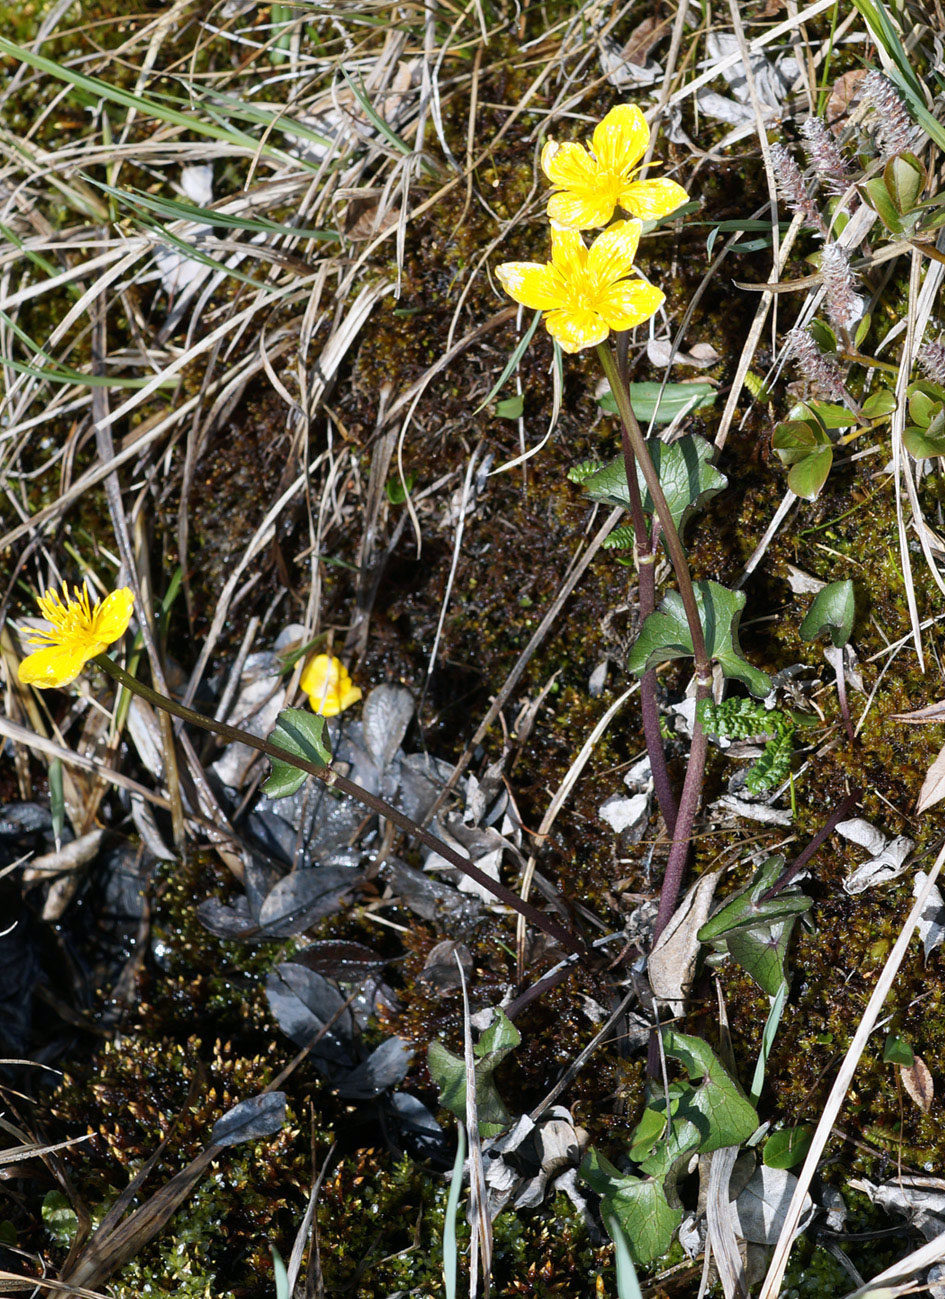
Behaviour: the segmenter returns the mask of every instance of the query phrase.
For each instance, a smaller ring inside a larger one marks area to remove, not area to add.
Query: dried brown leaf
[[[825,118],[829,126],[837,133],[842,129],[842,120],[845,116],[850,105],[857,98],[860,82],[866,74],[866,69],[856,69],[839,76],[833,84],[826,106]]]
[[[900,1076],[903,1088],[924,1114],[929,1113],[934,1097],[934,1083],[931,1073],[922,1058],[916,1055],[912,1066],[900,1066]]]
[[[925,775],[918,799],[916,809],[917,813],[921,814],[940,801],[945,797],[945,747],[938,754]]]
[[[905,713],[889,714],[889,720],[898,721],[916,725],[937,723],[945,721],[945,700]]]

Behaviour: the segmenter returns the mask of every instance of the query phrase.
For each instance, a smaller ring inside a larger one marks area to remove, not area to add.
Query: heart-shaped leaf
[[[812,641],[823,632],[828,632],[834,646],[842,647],[848,642],[852,633],[855,617],[855,600],[853,583],[849,579],[828,584],[816,594],[808,611],[799,628],[801,640]]]
[[[635,1261],[643,1266],[665,1253],[682,1218],[682,1210],[670,1206],[660,1181],[623,1174],[592,1148],[581,1165],[581,1175],[587,1183],[601,1198],[601,1206],[604,1217],[611,1213],[616,1217],[624,1233]]]
[[[496,1136],[507,1127],[511,1117],[500,1097],[493,1078],[494,1071],[508,1053],[521,1043],[521,1035],[502,1010],[498,1008],[495,1021],[474,1046],[477,1109],[481,1136]],[[440,1092],[440,1103],[458,1118],[466,1120],[466,1069],[464,1057],[453,1054],[435,1039],[429,1045],[427,1058],[429,1071]]]
[[[700,581],[693,584],[708,655],[721,666],[726,677],[740,679],[756,697],[765,697],[771,690],[770,678],[741,656],[738,643],[738,622],[746,601],[745,593],[731,591],[712,581]],[[641,677],[648,669],[676,658],[693,656],[693,646],[682,598],[676,591],[668,594],[657,611],[647,617],[630,652],[628,669]]]
[[[727,486],[727,479],[710,463],[714,450],[710,443],[697,435],[687,435],[668,445],[657,439],[648,439],[647,446],[675,524],[680,531],[693,511]],[[585,463],[572,469],[569,474],[571,481],[578,482],[589,497],[596,501],[629,509],[629,497],[624,459],[620,458],[596,469]],[[654,507],[641,470],[638,464],[637,475],[645,511],[652,515]]]
[[[332,755],[324,735],[325,719],[320,715],[293,708],[285,708],[279,714],[275,726],[269,737],[273,744],[319,767],[325,767],[330,764]],[[271,758],[272,772],[261,788],[272,799],[290,796],[297,792],[306,779],[307,773],[281,759]]]
[[[700,1084],[681,1093],[676,1119],[691,1121],[700,1133],[699,1151],[705,1153],[744,1142],[758,1128],[758,1116],[755,1109],[744,1096],[706,1042],[700,1038],[666,1030],[663,1035],[665,1053],[681,1061],[694,1083]]]

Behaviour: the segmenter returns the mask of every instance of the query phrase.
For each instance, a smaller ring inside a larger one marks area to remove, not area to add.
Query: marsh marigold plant
[[[577,143],[546,142],[541,155],[541,168],[556,190],[548,200],[547,215],[558,224],[581,230],[606,226],[618,208],[640,219],[655,219],[669,214],[688,200],[688,193],[675,182],[661,178],[646,180],[634,180],[649,143],[650,132],[643,114],[636,105],[616,105],[594,129],[590,150]]]
[[[61,594],[49,588],[38,601],[41,613],[50,624],[50,628],[31,631],[27,639],[28,644],[41,647],[20,663],[18,673],[21,683],[43,688],[54,688],[67,685],[77,677],[86,663],[101,653],[124,634],[130,622],[134,600],[133,592],[126,587],[115,591],[93,605],[86,587],[74,587],[72,596],[65,585]]]
[[[642,228],[640,221],[618,221],[597,237],[588,250],[578,230],[552,227],[552,254],[550,264],[515,262],[499,265],[495,273],[506,292],[518,303],[543,311],[547,330],[569,354],[604,342],[611,331],[626,331],[651,317],[665,300],[662,291],[640,279],[633,265]]]

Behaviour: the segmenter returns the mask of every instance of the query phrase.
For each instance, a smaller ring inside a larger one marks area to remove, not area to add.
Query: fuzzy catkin
[[[834,138],[821,117],[813,116],[803,122],[800,129],[805,141],[805,148],[810,163],[822,188],[827,194],[838,195],[844,192],[852,182],[846,163]]]
[[[863,303],[854,290],[853,276],[846,251],[838,243],[827,243],[821,255],[821,274],[825,292],[827,314],[836,328],[849,332],[861,318]]]
[[[786,334],[786,355],[794,360],[803,375],[815,390],[829,400],[839,402],[844,399],[845,391],[843,376],[835,363],[823,355],[814,340],[805,328],[795,327]]]
[[[889,79],[877,71],[872,71],[863,78],[860,86],[861,96],[874,110],[876,135],[885,157],[908,151],[913,147],[915,126],[898,91]]]
[[[799,167],[792,156],[783,145],[774,142],[769,149],[772,168],[779,193],[784,201],[793,212],[826,237],[827,230],[824,220],[809,194]]]
[[[934,342],[925,343],[917,351],[916,358],[921,369],[928,379],[940,385],[945,385],[945,343],[939,340]]]

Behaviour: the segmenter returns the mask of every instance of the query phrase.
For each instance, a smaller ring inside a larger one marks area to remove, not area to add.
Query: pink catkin
[[[798,366],[802,374],[816,391],[829,400],[839,402],[844,400],[845,388],[841,372],[835,363],[821,353],[815,341],[805,328],[795,327],[786,334],[786,353]]]
[[[934,342],[925,343],[917,350],[917,360],[921,369],[928,379],[940,385],[945,385],[945,343],[939,340]]]
[[[886,157],[912,150],[915,133],[915,125],[906,108],[900,95],[890,80],[878,71],[872,71],[865,76],[860,84],[861,98],[875,110],[874,122],[877,138],[883,152]]]
[[[827,314],[835,327],[844,331],[850,331],[860,319],[863,305],[854,288],[853,276],[846,251],[837,243],[825,244],[821,257],[821,275],[825,291]]]
[[[783,145],[777,143],[770,145],[770,156],[775,179],[779,193],[784,201],[793,212],[825,237],[827,230],[824,220],[809,194],[799,167],[794,159]]]
[[[845,161],[835,140],[822,118],[816,116],[807,119],[800,128],[805,140],[805,148],[810,163],[824,192],[834,195],[844,193],[851,183],[851,177]]]

